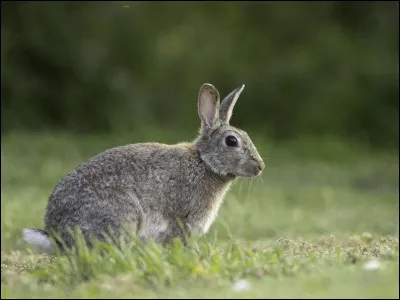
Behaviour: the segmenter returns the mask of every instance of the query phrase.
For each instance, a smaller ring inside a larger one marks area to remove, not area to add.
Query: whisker
[[[237,198],[239,201],[240,197],[240,193],[242,188],[242,181],[239,181],[239,187],[237,193]]]
[[[260,177],[261,180],[263,185],[265,185],[265,182],[263,177]]]
[[[249,178],[251,179],[248,181],[250,181],[248,189],[246,198],[246,202],[250,201],[249,200],[250,192],[252,186],[253,178]]]

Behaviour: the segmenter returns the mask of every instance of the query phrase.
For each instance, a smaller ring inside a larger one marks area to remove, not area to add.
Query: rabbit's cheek
[[[236,169],[240,169],[243,165],[243,164],[240,158],[238,157],[236,158],[234,158],[233,161],[233,168]],[[233,169],[232,171],[234,171]]]

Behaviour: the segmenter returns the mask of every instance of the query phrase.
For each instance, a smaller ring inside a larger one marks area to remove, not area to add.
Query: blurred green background
[[[213,83],[223,96],[241,84],[247,85],[237,106],[232,123],[266,139],[278,142],[307,137],[325,137],[342,139],[384,149],[398,149],[399,18],[397,1],[337,2],[137,2],[32,2],[10,1],[1,3],[1,59],[2,133],[21,131],[65,131],[74,133],[128,133],[135,142],[135,133],[147,128],[162,128],[176,132],[193,132],[199,124],[196,104],[199,87],[205,82]]]
[[[296,251],[289,249],[281,255],[288,261],[296,261],[293,281],[283,268],[277,273],[281,279],[275,280],[268,271],[256,289],[250,290],[248,296],[332,298],[351,294],[357,298],[398,296],[399,177],[398,135],[399,63],[399,1],[273,2],[158,2],[86,1],[55,2],[1,1],[1,211],[2,297],[71,297],[71,292],[86,298],[105,297],[103,286],[112,286],[108,293],[125,297],[139,296],[138,285],[148,297],[151,290],[162,297],[181,289],[188,298],[200,291],[214,293],[219,281],[212,277],[204,290],[202,280],[177,282],[161,290],[147,289],[130,277],[128,284],[110,280],[64,286],[60,278],[75,279],[73,272],[66,277],[62,270],[50,270],[57,280],[43,289],[36,277],[30,279],[21,272],[21,264],[28,256],[13,253],[28,250],[21,236],[21,228],[43,228],[47,200],[57,182],[82,162],[109,148],[130,143],[154,141],[172,143],[194,139],[200,124],[197,111],[197,97],[200,86],[207,81],[215,85],[223,97],[242,84],[247,85],[236,106],[231,124],[248,132],[267,165],[261,177],[237,180],[229,192],[207,237],[210,241],[216,238],[215,250],[229,240],[241,241],[250,248],[253,241],[261,244],[260,249],[268,249],[277,241],[300,240]],[[364,270],[359,258],[349,265],[339,255],[346,252],[353,257],[371,257],[368,246],[387,267],[375,274]],[[98,276],[129,270],[131,259],[120,270],[102,261],[98,267]],[[304,252],[303,241],[314,243],[313,239],[321,240],[319,253]],[[219,273],[220,278],[237,276],[246,270],[245,266],[236,273]],[[314,271],[315,279],[302,269],[301,264]],[[254,250],[254,257],[265,257],[262,250]],[[265,264],[274,267],[267,260],[256,260],[256,265]],[[237,296],[230,288],[219,294]],[[211,270],[215,263],[208,261]],[[354,264],[360,269],[354,273]]]

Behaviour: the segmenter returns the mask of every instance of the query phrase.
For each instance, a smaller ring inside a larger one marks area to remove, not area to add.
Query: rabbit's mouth
[[[260,176],[262,172],[262,169],[259,169],[257,174],[254,176]]]
[[[242,177],[256,177],[261,175],[262,171],[263,170],[256,169],[258,170],[253,169],[252,171],[246,172],[239,172],[235,175],[237,176]]]
[[[237,175],[243,177],[256,177],[260,175],[265,167],[265,165],[263,161],[256,161],[252,162],[243,167]]]

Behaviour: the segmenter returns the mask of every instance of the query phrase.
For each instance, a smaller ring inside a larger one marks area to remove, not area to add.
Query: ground
[[[267,142],[260,136],[253,139],[265,159],[266,167],[262,176],[252,180],[238,180],[229,192],[221,208],[218,218],[206,236],[196,240],[186,249],[179,242],[167,249],[156,245],[127,245],[119,250],[100,244],[92,253],[84,250],[61,257],[34,254],[21,239],[21,229],[27,227],[42,228],[47,198],[58,181],[81,162],[108,148],[132,142],[132,137],[78,136],[63,134],[13,134],[2,137],[1,242],[1,298],[66,298],[71,297],[90,298],[203,298],[207,297],[222,298],[312,297],[331,298],[399,298],[399,292],[398,153],[385,153],[367,150],[359,146],[333,142],[311,140],[276,146]],[[174,135],[156,134],[136,136],[134,141],[157,140],[174,142]]]

